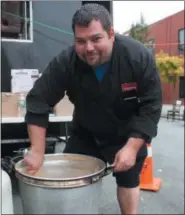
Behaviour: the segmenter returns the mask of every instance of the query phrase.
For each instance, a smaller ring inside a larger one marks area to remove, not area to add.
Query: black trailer
[[[2,55],[1,80],[1,92],[11,92],[11,69],[38,69],[41,74],[42,72],[50,60],[55,56],[63,49],[73,43],[73,35],[71,25],[72,16],[75,12],[82,4],[89,3],[88,1],[3,1],[1,13],[2,15],[2,26],[1,30],[2,36],[1,51]],[[13,156],[15,151],[29,147],[29,142],[25,123],[13,123],[1,123],[2,131],[2,156]],[[65,136],[66,131],[64,123],[50,123],[48,134],[50,138],[52,137]],[[112,13],[112,1],[97,1],[97,3],[102,4]],[[49,148],[49,152],[53,151],[53,146],[58,139],[54,139],[47,144]]]

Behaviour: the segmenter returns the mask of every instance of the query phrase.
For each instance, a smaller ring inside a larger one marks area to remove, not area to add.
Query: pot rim
[[[65,178],[49,178],[45,177],[45,178],[28,174],[24,173],[20,171],[19,172],[18,165],[21,165],[19,164],[23,163],[23,159],[18,161],[15,165],[15,171],[18,173],[19,177],[23,178],[21,177],[29,178],[33,180],[45,181],[49,181],[54,182],[54,181],[58,182],[74,181],[79,180],[86,179],[90,178],[94,176],[101,175],[101,173],[105,171],[106,167],[106,165],[104,161],[98,158],[86,155],[77,154],[63,153],[54,153],[56,154],[45,154],[44,157],[50,157],[52,155],[52,157],[63,155],[67,155],[65,156],[71,155],[84,157],[94,159],[98,161],[103,167],[98,171],[94,173],[88,174],[84,176],[75,177]]]
[[[89,158],[97,160],[103,167],[100,166],[100,170],[94,173],[83,176],[70,178],[56,178],[47,178],[37,177],[22,172],[18,170],[18,166],[23,160],[18,161],[15,165],[15,174],[18,180],[23,183],[36,187],[38,187],[50,189],[55,189],[60,188],[58,189],[72,188],[76,188],[90,185],[97,182],[103,178],[105,176],[111,172],[112,171],[108,171],[109,167],[108,170],[104,161],[100,159],[91,156],[78,154],[61,153],[57,153],[55,154],[46,154],[45,157],[54,156],[69,155],[69,156],[73,155]]]

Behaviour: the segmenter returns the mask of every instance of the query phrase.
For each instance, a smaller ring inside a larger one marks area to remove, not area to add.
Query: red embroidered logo
[[[122,91],[126,92],[127,91],[137,90],[137,83],[133,82],[131,83],[123,83],[121,86]]]

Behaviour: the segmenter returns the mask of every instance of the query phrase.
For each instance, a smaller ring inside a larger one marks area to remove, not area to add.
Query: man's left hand
[[[144,143],[145,142],[141,139],[137,138],[130,138],[127,143],[122,149],[118,151],[115,157],[115,159],[113,165],[113,171],[116,172],[126,171],[133,167],[135,165],[136,161],[137,154],[139,150],[139,149]]]
[[[113,165],[113,171],[116,172],[126,171],[135,165],[136,159],[136,152],[130,147],[125,145],[122,149],[118,151],[115,157],[115,159]]]

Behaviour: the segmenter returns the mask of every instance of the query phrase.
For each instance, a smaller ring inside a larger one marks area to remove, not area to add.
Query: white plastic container
[[[18,105],[19,116],[25,116],[26,110],[26,99],[24,94],[22,93],[21,93],[19,98]]]
[[[10,177],[5,171],[1,169],[2,179],[2,187],[1,185],[2,189],[2,214],[14,214],[13,207],[13,200],[12,189],[12,185]]]

